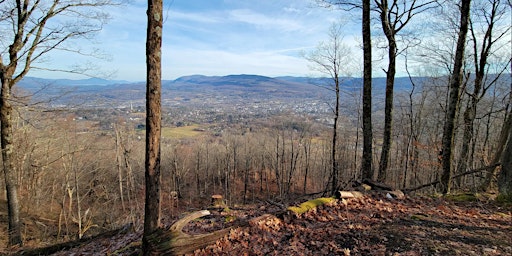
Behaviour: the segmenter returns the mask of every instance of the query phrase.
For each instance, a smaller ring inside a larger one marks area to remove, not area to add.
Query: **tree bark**
[[[512,200],[512,129],[509,129],[508,140],[507,145],[502,155],[502,168],[500,174],[498,178],[498,188],[500,195],[507,199]]]
[[[0,133],[1,141],[2,159],[6,191],[7,195],[8,219],[8,228],[9,246],[22,245],[20,214],[20,209],[18,197],[18,185],[16,171],[13,161],[13,142],[12,119],[12,107],[10,101],[11,96],[12,80],[8,78],[10,72],[2,70],[0,76],[2,84],[0,95],[0,115],[1,129]]]
[[[339,81],[338,73],[335,67],[334,79],[336,99],[334,113],[333,135],[332,140],[332,148],[331,152],[332,166],[332,174],[331,193],[333,193],[337,190],[338,182],[338,175],[339,171],[337,157],[337,131],[339,115],[340,94]],[[337,61],[339,60],[334,60]]]
[[[147,19],[148,17],[147,31],[146,54],[147,75],[146,104],[146,137],[145,170],[145,182],[146,186],[145,193],[145,211],[144,222],[143,245],[143,251],[146,256],[152,254],[149,238],[160,226],[161,205],[160,182],[161,178],[160,169],[160,161],[161,155],[160,151],[161,129],[161,54],[163,15],[163,0],[148,0]]]
[[[473,93],[469,94],[470,98],[463,116],[464,124],[464,128],[462,144],[459,162],[457,168],[457,173],[462,173],[467,169],[470,145],[474,135],[474,121],[476,117],[477,109],[477,105],[484,96],[488,87],[484,86],[485,80],[484,82],[488,64],[488,58],[492,52],[491,51],[494,44],[501,36],[498,35],[498,38],[493,38],[493,30],[495,22],[497,22],[499,18],[499,1],[493,1],[491,10],[485,12],[486,23],[488,24],[480,45],[480,53],[478,50],[478,40],[473,27],[473,23],[470,19],[469,31],[471,32],[471,39],[473,43],[473,51],[475,71],[475,77],[473,89]]]
[[[498,189],[501,195],[502,195],[512,201],[512,106],[508,113],[506,120],[506,124],[504,124],[504,130],[508,130],[508,140],[506,148],[502,155],[502,169],[500,174],[498,178]],[[509,100],[510,100],[509,104],[512,103],[512,83],[511,86],[511,90],[509,93]],[[504,134],[502,132],[502,139],[506,141]],[[509,66],[512,68],[512,61]],[[510,74],[510,75],[512,79],[512,74]],[[494,174],[494,168],[493,171]]]
[[[503,125],[500,132],[500,136],[498,141],[496,150],[491,163],[498,163],[502,156],[503,151],[506,145],[509,134],[512,130],[512,84],[510,86],[509,98],[509,102],[506,109],[508,110],[505,116]],[[492,180],[496,173],[496,169],[491,170],[493,171],[487,173],[482,183],[479,188],[482,191],[487,191],[491,184]]]
[[[443,171],[441,178],[442,193],[445,194],[450,193],[452,178],[452,167],[451,165],[453,157],[453,143],[456,114],[458,110],[459,94],[460,88],[462,83],[463,75],[464,54],[466,43],[466,38],[468,30],[470,11],[470,0],[461,1],[460,25],[453,70],[450,79],[450,89],[449,98],[443,132],[441,155],[441,163]]]
[[[363,94],[362,98],[363,104],[363,113],[362,117],[363,129],[363,148],[361,169],[362,171],[362,179],[373,179],[372,158],[372,142],[373,138],[372,125],[372,55],[370,17],[370,0],[363,0],[363,9],[362,30],[364,62],[363,79]]]
[[[385,182],[389,161],[391,145],[392,116],[393,108],[393,100],[394,82],[396,71],[396,64],[397,46],[395,36],[396,31],[395,30],[390,22],[388,12],[388,4],[387,0],[383,0],[380,5],[381,7],[380,18],[383,30],[388,42],[388,68],[386,72],[385,106],[384,115],[385,115],[383,139],[383,143],[382,147],[377,180],[381,182]]]

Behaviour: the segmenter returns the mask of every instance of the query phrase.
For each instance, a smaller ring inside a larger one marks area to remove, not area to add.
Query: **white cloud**
[[[332,21],[337,19],[338,14],[319,7],[311,8],[309,0],[263,0],[258,2],[233,0],[189,1],[175,0],[166,3],[164,8],[165,16],[163,44],[163,79],[171,79],[190,74],[221,75],[247,73],[272,76],[287,75],[306,75],[310,73],[307,62],[299,56],[299,51],[310,49],[326,38],[327,31]],[[120,79],[140,81],[145,79],[146,3],[142,0],[133,0],[131,4],[109,10],[113,20],[99,33],[97,38],[103,51],[109,53],[113,60],[109,62],[97,62],[106,69],[118,71],[116,79]],[[63,64],[68,62],[70,58],[63,58],[60,54],[52,57],[53,62]],[[85,48],[90,42],[81,42]],[[59,78],[63,74],[56,74]]]
[[[268,76],[295,75],[304,75],[310,73],[306,62],[303,58],[280,54],[273,52],[251,52],[239,54],[224,51],[210,50],[197,50],[171,51],[164,55],[163,76],[167,79],[173,79],[183,75],[201,74],[206,75],[250,74],[256,74]]]
[[[246,9],[239,9],[230,11],[229,18],[237,22],[241,22],[256,26],[259,29],[275,29],[283,31],[298,31],[303,28],[297,21],[289,19],[272,17]]]

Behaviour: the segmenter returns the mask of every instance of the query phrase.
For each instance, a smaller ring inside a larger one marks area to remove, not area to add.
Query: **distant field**
[[[162,137],[164,138],[168,138],[177,139],[193,137],[198,136],[204,133],[201,126],[197,125],[189,125],[191,126],[175,127],[163,127],[162,130]],[[146,130],[142,129],[141,128],[138,132],[140,136],[144,136]]]
[[[197,125],[190,125],[192,126],[174,127],[163,127],[162,130],[162,137],[165,138],[181,138],[194,137],[202,134],[201,127]]]

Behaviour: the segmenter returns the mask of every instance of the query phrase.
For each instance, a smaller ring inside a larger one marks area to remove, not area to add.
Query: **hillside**
[[[205,233],[231,226],[237,226],[240,222],[262,216],[245,228],[235,228],[226,236],[206,248],[195,251],[192,255],[382,255],[512,255],[512,215],[510,206],[500,206],[487,199],[461,202],[440,198],[417,197],[400,200],[387,198],[381,194],[372,194],[364,197],[345,200],[339,200],[318,207],[302,215],[291,213],[281,214],[283,209],[275,203],[263,203],[252,205],[234,207],[229,211],[211,211],[213,214],[192,222],[183,230],[190,234]],[[115,235],[111,237],[94,240],[72,249],[52,255],[136,255],[140,249],[141,231],[132,233]],[[176,218],[169,219],[169,212],[166,212],[164,218],[169,226]]]

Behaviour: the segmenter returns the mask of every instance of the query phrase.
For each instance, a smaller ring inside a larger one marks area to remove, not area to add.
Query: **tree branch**
[[[495,164],[488,166],[481,167],[476,169],[470,170],[466,172],[455,175],[451,178],[453,179],[468,175],[479,172],[492,170],[497,167],[501,165],[501,163],[495,163]],[[427,187],[431,186],[436,185],[441,182],[439,181],[441,180],[436,180],[436,181],[410,188],[403,189],[403,191],[407,193],[410,192],[414,191]]]

